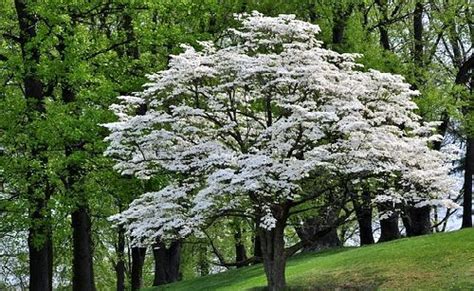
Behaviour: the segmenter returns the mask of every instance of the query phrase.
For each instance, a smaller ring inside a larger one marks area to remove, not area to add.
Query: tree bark
[[[119,226],[117,230],[118,233],[116,250],[117,254],[117,262],[115,266],[116,276],[117,279],[116,284],[116,290],[119,291],[125,291],[125,230],[123,226]]]
[[[369,192],[364,191],[361,196],[360,202],[357,197],[353,199],[353,203],[359,227],[360,245],[369,245],[375,243],[373,235],[372,220],[372,214],[371,197]]]
[[[406,233],[408,237],[423,235],[432,233],[431,219],[430,216],[431,210],[431,206],[426,206],[419,208],[413,206],[409,206],[406,208],[406,212],[403,218],[403,222],[406,229]]]
[[[382,18],[378,26],[379,31],[380,35],[380,43],[383,48],[388,51],[390,51],[391,50],[390,41],[387,29],[385,23],[389,22],[388,21],[388,13],[387,9],[388,5],[386,0],[375,0],[376,4],[378,5],[380,10],[382,14]]]
[[[140,51],[138,46],[136,42],[136,38],[133,25],[133,20],[132,16],[128,13],[124,13],[122,20],[122,28],[126,35],[126,39],[132,43],[132,45],[126,46],[126,55],[132,58],[133,59],[138,59],[140,56]]]
[[[342,19],[338,17],[338,18],[335,19],[335,22],[332,29],[332,43],[335,44],[340,44],[342,43],[344,38],[345,24],[345,19],[342,18]]]
[[[260,237],[258,233],[258,226],[256,226],[255,233],[253,241],[253,255],[255,258],[254,264],[259,263],[261,262],[263,258],[261,245],[261,241]]]
[[[44,199],[37,199],[35,210],[29,215],[32,220],[29,230],[28,240],[29,258],[29,276],[30,274],[29,290],[35,291],[52,290],[52,249],[51,230],[45,221],[46,219],[43,214],[43,210],[46,208]]]
[[[47,205],[52,191],[46,177],[41,177],[39,181],[32,181],[31,177],[33,173],[34,169],[29,169],[27,173],[28,179],[31,184],[28,186],[27,195],[30,205],[29,213],[30,223],[28,238],[29,260],[29,289],[33,291],[52,290],[52,281],[53,265],[52,258],[53,254],[52,239],[52,232],[49,220],[49,210]],[[23,71],[23,82],[28,114],[30,119],[34,119],[38,112],[44,112],[44,85],[39,76],[38,71],[38,66],[40,62],[40,52],[37,46],[32,44],[36,37],[36,30],[39,21],[35,14],[29,10],[29,8],[24,0],[14,0],[19,29],[19,41],[22,53]],[[41,152],[45,150],[44,145],[33,145],[31,152],[33,159],[39,159],[43,164],[47,163],[47,159],[41,156]],[[42,187],[44,192],[38,193]],[[47,184],[46,188],[43,184]]]
[[[352,13],[353,7],[353,5],[349,5],[345,10],[339,7],[335,9],[333,18],[332,35],[332,44],[339,45],[343,43],[345,35],[345,31],[347,23],[347,21]]]
[[[462,228],[472,227],[472,198],[473,200],[472,191],[472,176],[474,173],[474,138],[472,132],[468,134],[466,145],[465,168],[464,180],[463,195],[463,215]],[[455,83],[459,85],[465,85],[470,86],[471,96],[472,94],[472,89],[474,85],[472,80],[472,72],[474,69],[474,55],[471,55],[460,67],[455,80]],[[469,110],[472,110],[472,104],[471,107]]]
[[[138,247],[132,247],[132,257],[131,284],[131,288],[133,291],[138,290],[142,287],[142,282],[143,284],[142,277],[143,268],[146,252],[146,248]]]
[[[303,252],[313,252],[342,246],[342,244],[337,233],[337,226],[336,224],[338,211],[334,211],[334,209],[330,209],[327,213],[314,217],[305,220],[301,227],[297,227],[296,230],[297,234],[303,245]]]
[[[472,177],[474,173],[474,137],[468,137],[466,144],[465,169],[464,175],[463,198],[463,207],[462,228],[468,228],[472,227],[472,186],[473,188],[472,181]]]
[[[91,291],[95,290],[93,271],[93,265],[91,235],[91,224],[88,207],[80,204],[76,210],[72,212],[73,244],[73,291]]]
[[[242,241],[242,231],[241,229],[239,224],[236,229],[234,234],[235,248],[235,261],[237,262],[241,262],[247,259],[247,256],[245,246]],[[244,266],[245,265],[240,265],[236,268],[240,268]]]
[[[403,220],[406,230],[408,236],[415,236],[425,234],[431,232],[430,207],[417,208],[410,206],[406,208],[408,212],[404,215]],[[413,56],[414,64],[420,69],[425,66],[424,55],[424,48],[423,35],[424,29],[423,22],[424,6],[423,1],[418,0],[415,4],[413,15],[413,39],[414,37]],[[417,74],[417,85],[421,85],[424,81],[421,74]]]
[[[155,261],[155,275],[154,279],[153,286],[157,286],[174,282],[178,281],[180,278],[180,271],[181,249],[181,241],[172,241],[168,248],[163,242],[159,241],[153,246],[153,253]]]
[[[263,258],[263,263],[267,281],[267,290],[272,291],[280,291],[285,289],[286,285],[285,272],[286,261],[284,235],[284,228],[285,224],[279,221],[273,229],[267,230],[259,228],[258,230],[261,243],[261,247]]]
[[[399,216],[397,212],[393,211],[392,207],[391,207],[384,205],[379,205],[379,212],[383,213],[385,211],[392,211],[392,213],[388,218],[384,219],[380,219],[380,223],[381,235],[378,241],[379,242],[384,242],[393,240],[398,239],[401,237],[398,223],[399,223]]]
[[[75,208],[71,215],[71,224],[73,231],[73,268],[72,289],[79,291],[91,291],[95,290],[95,286],[93,270],[93,253],[91,229],[91,222],[88,203],[86,193],[82,190],[82,185],[78,185],[82,175],[83,170],[80,162],[74,161],[69,161],[66,167],[66,172],[62,179],[66,191],[74,200]],[[62,99],[65,104],[71,103],[76,101],[76,94],[68,79],[65,76],[61,86]],[[85,142],[81,140],[69,142],[64,145],[64,152],[67,160],[76,152],[84,151]],[[60,36],[59,39],[58,50],[62,61],[66,60],[64,38]]]
[[[416,1],[413,17],[414,46],[413,53],[413,57],[414,61],[417,66],[422,67],[424,63],[423,60],[424,49],[423,38],[423,17],[424,9],[422,1]]]

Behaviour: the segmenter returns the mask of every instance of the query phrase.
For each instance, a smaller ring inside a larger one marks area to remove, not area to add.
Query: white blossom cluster
[[[399,76],[371,70],[364,72],[354,60],[358,55],[340,54],[323,48],[317,38],[319,26],[296,20],[292,14],[268,17],[256,12],[236,16],[241,22],[240,28],[228,30],[228,37],[218,43],[202,42],[199,49],[183,45],[184,52],[172,57],[168,69],[148,76],[149,82],[142,92],[120,97],[120,103],[111,107],[119,121],[105,125],[111,132],[107,140],[110,144],[105,154],[115,158],[117,171],[146,179],[164,170],[174,173],[175,181],[158,192],[146,193],[132,203],[128,210],[111,218],[117,223],[126,225],[135,241],[152,241],[156,236],[167,237],[186,236],[220,215],[237,210],[248,213],[259,212],[260,226],[271,230],[278,218],[274,210],[276,205],[309,198],[299,183],[304,178],[311,178],[317,168],[354,176],[397,175],[400,186],[380,198],[422,204],[449,198],[453,183],[449,175],[449,155],[431,150],[428,146],[433,139],[434,124],[423,124],[415,111],[417,107],[411,98],[418,94]],[[146,105],[145,114],[137,114],[137,110]]]

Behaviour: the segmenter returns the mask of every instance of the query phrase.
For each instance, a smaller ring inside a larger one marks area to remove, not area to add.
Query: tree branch
[[[459,69],[459,70],[456,76],[455,83],[458,84],[466,84],[469,79],[469,71],[474,69],[474,54],[470,56],[469,59],[464,62]]]
[[[114,44],[102,50],[100,50],[86,57],[85,56],[85,60],[89,60],[94,58],[101,54],[108,52],[120,46],[132,42],[130,41],[134,41],[131,39],[127,39],[127,40],[117,43]]]

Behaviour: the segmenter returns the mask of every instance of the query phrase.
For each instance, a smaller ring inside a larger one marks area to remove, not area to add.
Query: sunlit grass
[[[307,254],[294,257],[287,263],[286,276],[288,285],[290,290],[316,290],[339,289],[363,290],[378,289],[451,289],[474,290],[474,228],[455,232],[438,234],[413,238],[407,238],[367,247],[339,249],[316,254]],[[160,288],[149,288],[145,290],[236,290],[259,289],[265,286],[266,282],[261,264],[249,267],[167,285]]]

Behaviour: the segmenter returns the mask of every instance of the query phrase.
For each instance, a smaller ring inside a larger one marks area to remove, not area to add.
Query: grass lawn
[[[380,288],[385,289],[451,289],[474,290],[474,229],[470,229],[448,233],[444,233],[412,238],[401,239],[396,241],[358,248],[344,248],[316,254],[307,254],[296,256],[288,261],[286,271],[287,284],[290,290],[299,290],[356,289],[367,290]],[[253,266],[171,284],[158,288],[148,288],[143,290],[236,290],[259,289],[267,285],[261,264]]]

